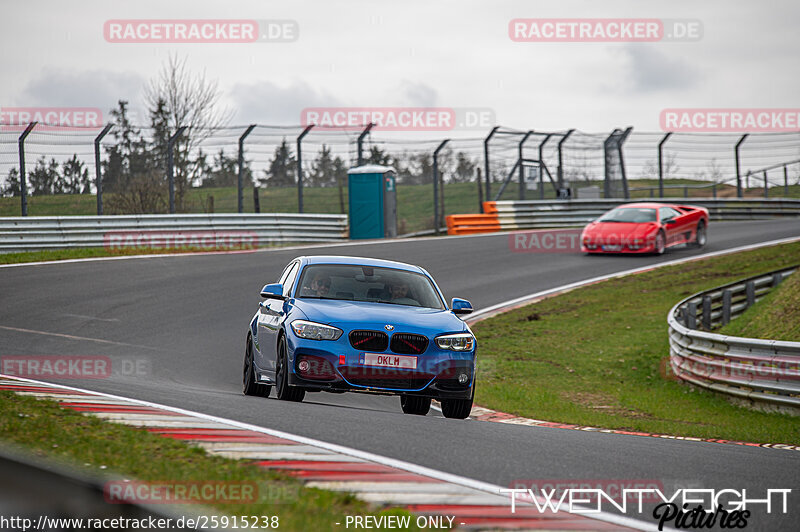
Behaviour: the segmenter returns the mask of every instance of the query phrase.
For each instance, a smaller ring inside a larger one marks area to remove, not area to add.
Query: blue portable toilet
[[[359,167],[351,168],[348,173],[350,239],[375,239],[397,237],[396,190],[395,168],[377,165],[365,165]]]

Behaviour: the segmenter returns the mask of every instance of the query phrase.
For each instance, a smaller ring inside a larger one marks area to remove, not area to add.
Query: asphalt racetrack
[[[256,310],[262,285],[276,280],[284,265],[296,255],[333,254],[376,257],[420,264],[434,276],[448,299],[463,296],[479,309],[527,294],[594,277],[694,255],[800,235],[800,220],[711,223],[705,250],[675,249],[660,257],[612,256],[585,256],[578,253],[512,253],[507,234],[332,246],[291,250],[80,262],[0,268],[0,355],[103,355],[111,358],[115,374],[112,378],[58,381],[65,384],[179,407],[327,441],[503,486],[530,479],[620,479],[661,482],[668,491],[677,487],[742,489],[760,497],[767,489],[792,488],[789,514],[754,512],[747,530],[796,530],[800,508],[800,452],[715,444],[445,419],[434,409],[427,417],[402,415],[399,398],[358,394],[308,394],[301,404],[241,395],[241,373],[247,323]],[[653,522],[649,516],[629,512],[629,516]]]

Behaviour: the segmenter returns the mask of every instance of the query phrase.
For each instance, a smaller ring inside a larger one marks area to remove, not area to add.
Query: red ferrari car
[[[581,250],[586,253],[648,253],[663,254],[666,248],[681,244],[686,244],[701,247],[705,245],[709,216],[707,208],[695,206],[645,202],[624,204],[614,208],[586,226],[581,235]]]

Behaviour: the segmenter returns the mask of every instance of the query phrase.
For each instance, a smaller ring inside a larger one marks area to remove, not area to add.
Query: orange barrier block
[[[481,233],[496,232],[501,229],[497,214],[461,214],[459,215],[449,215],[445,217],[449,235],[457,235]]]
[[[495,201],[487,201],[483,202],[483,212],[487,214],[497,214],[498,212],[497,206]]]

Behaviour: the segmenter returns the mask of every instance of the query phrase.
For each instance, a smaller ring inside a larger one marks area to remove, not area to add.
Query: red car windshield
[[[614,209],[608,212],[599,218],[597,222],[639,223],[656,222],[656,210],[651,208],[636,208],[628,207]]]

